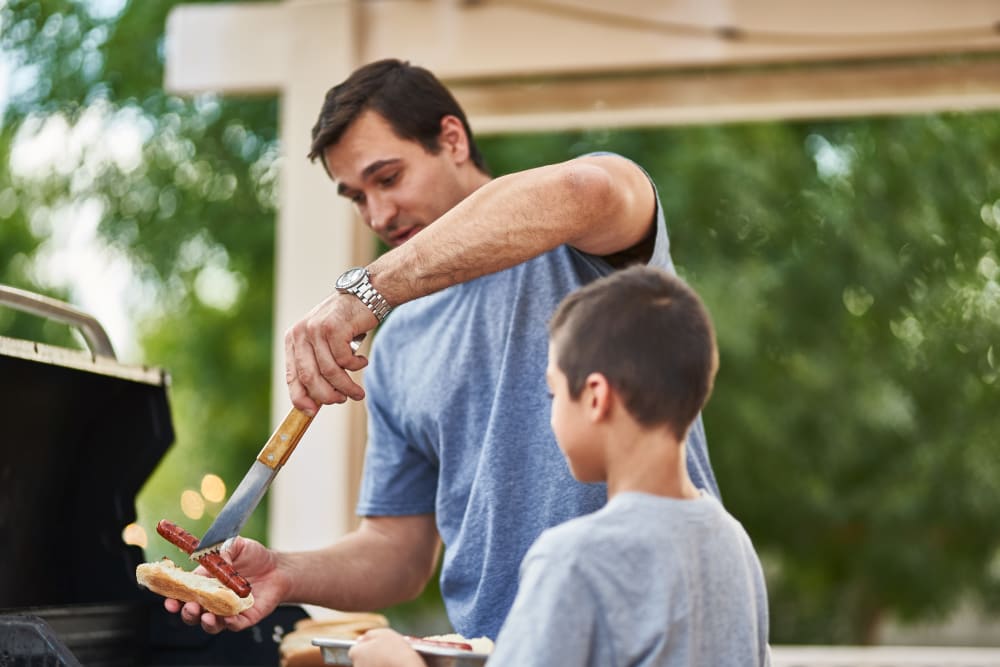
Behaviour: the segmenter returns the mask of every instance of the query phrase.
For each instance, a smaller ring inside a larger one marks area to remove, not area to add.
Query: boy
[[[512,665],[612,665],[743,667],[769,664],[767,599],[761,567],[746,532],[712,496],[693,486],[685,465],[685,441],[689,428],[709,396],[718,364],[712,323],[696,294],[680,280],[659,269],[637,265],[598,280],[566,297],[551,319],[547,380],[552,397],[551,426],[574,477],[582,482],[607,481],[608,503],[604,508],[545,531],[523,559],[518,595],[497,639],[489,667]],[[357,667],[421,665],[420,657],[392,630],[369,632],[350,652]]]

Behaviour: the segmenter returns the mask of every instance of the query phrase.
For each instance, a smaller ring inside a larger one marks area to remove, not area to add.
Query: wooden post
[[[277,227],[271,422],[276,424],[291,408],[284,380],[284,331],[333,290],[334,279],[349,266],[367,263],[373,257],[374,243],[360,243],[371,236],[360,227],[351,208],[341,200],[320,165],[308,162],[310,132],[327,89],[348,75],[357,66],[354,0],[290,0],[284,3],[222,4],[179,6],[171,13],[168,24],[166,88],[185,93],[208,91],[279,94],[281,165]],[[304,549],[324,546],[353,527],[358,453],[364,442],[363,406],[355,403],[322,408],[270,490],[269,546],[284,549]],[[248,454],[248,466],[259,443]]]

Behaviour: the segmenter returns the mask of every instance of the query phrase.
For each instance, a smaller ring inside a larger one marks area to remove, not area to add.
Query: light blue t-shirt
[[[393,516],[434,513],[445,549],[440,586],[449,618],[456,631],[466,636],[495,637],[515,597],[519,563],[532,543],[545,529],[602,507],[607,497],[603,484],[583,484],[574,480],[550,430],[550,405],[544,376],[548,349],[547,324],[558,303],[571,291],[614,270],[605,260],[562,246],[515,267],[463,283],[397,307],[376,334],[365,378],[369,419],[366,458],[357,511],[360,516]],[[718,495],[699,416],[688,437],[689,471],[695,484]],[[651,265],[673,270],[663,215],[657,199],[656,238]]]
[[[603,509],[544,532],[522,562],[519,592],[487,667],[761,667],[769,663],[767,594],[760,563],[745,529],[709,494],[690,501],[638,493],[617,494]]]

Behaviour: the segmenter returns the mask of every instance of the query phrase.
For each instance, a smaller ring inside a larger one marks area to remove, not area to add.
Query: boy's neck
[[[684,441],[679,441],[666,429],[647,430],[636,429],[630,433],[621,433],[618,441],[610,444],[607,463],[607,484],[609,500],[619,493],[638,492],[678,499],[696,499],[701,495],[689,477],[686,464],[686,449]]]

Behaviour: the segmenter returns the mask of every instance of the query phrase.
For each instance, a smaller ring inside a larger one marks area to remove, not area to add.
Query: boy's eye
[[[356,205],[362,205],[365,201],[365,197],[363,193],[358,193],[351,196],[350,199],[351,202]]]
[[[395,172],[387,176],[383,177],[379,180],[379,184],[384,187],[390,186],[396,182],[398,176],[398,172]]]

